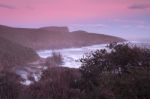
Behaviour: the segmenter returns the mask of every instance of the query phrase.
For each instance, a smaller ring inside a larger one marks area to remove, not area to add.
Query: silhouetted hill
[[[84,31],[79,31],[69,32],[68,28],[66,27],[45,27],[36,29],[26,28],[15,28],[3,26],[0,26],[0,36],[5,38],[11,41],[21,44],[21,45],[35,49],[55,49],[71,47],[78,47],[91,45],[96,44],[106,43],[115,42],[119,42],[124,41],[124,39],[117,37],[100,34],[93,33],[89,33]]]
[[[0,37],[0,68],[2,69],[4,67],[8,68],[16,66],[23,65],[29,62],[31,62],[37,59],[38,57],[38,55],[30,48],[24,47],[18,44],[13,43],[5,39]]]
[[[49,27],[43,27],[39,29],[46,30],[53,32],[69,32],[69,29],[66,27],[60,27],[53,26]]]

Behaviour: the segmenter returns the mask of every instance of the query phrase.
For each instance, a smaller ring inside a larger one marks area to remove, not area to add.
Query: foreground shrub
[[[82,65],[80,69],[81,75],[81,84],[80,88],[85,95],[87,99],[94,99],[98,98],[110,99],[114,98],[115,99],[149,99],[150,93],[150,84],[149,86],[150,80],[150,49],[146,49],[140,48],[126,44],[111,44],[111,46],[109,46],[110,50],[104,50],[106,49],[98,50],[90,54],[86,57],[81,59]],[[107,98],[107,96],[111,97]]]
[[[5,71],[1,71],[0,74],[0,99],[19,99],[20,94],[21,90],[21,84],[19,83],[18,76],[15,74],[11,72]]]
[[[78,80],[79,74],[78,70],[74,69],[65,68],[61,67],[54,67],[49,69],[45,71],[44,70],[42,77],[40,81],[28,87],[30,88],[27,89],[27,93],[26,97],[28,97],[25,99],[79,99],[80,91],[77,89],[76,89],[74,85],[75,85],[77,78]]]
[[[148,73],[145,71],[140,69],[139,71],[139,69],[137,70],[132,71],[132,73],[123,75],[120,77],[116,77],[112,79],[114,81],[110,81],[110,82],[112,86],[112,90],[116,96],[117,99],[123,98],[124,99],[149,99],[150,97],[150,73]]]

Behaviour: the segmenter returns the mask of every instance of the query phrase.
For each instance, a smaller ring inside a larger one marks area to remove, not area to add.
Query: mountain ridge
[[[78,47],[87,46],[95,44],[109,43],[114,42],[120,42],[125,41],[125,40],[119,37],[112,36],[103,34],[90,33],[85,31],[80,30],[78,31],[74,31],[70,32],[68,28],[69,27],[59,27],[55,26],[36,28],[21,28],[11,27],[0,25],[0,37],[2,37],[16,43],[18,43],[26,47],[28,47],[36,50],[47,49],[56,49],[74,47]]]

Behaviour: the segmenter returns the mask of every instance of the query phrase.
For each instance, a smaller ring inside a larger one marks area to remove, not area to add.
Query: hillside
[[[25,47],[22,46],[18,44],[13,43],[7,40],[0,37],[0,68],[2,69],[3,67],[8,68],[21,65],[25,65],[26,63],[31,62],[37,59],[38,57],[38,56],[32,49]]]
[[[110,36],[102,34],[90,33],[83,31],[79,31],[69,32],[68,28],[66,27],[46,27],[34,29],[30,28],[14,28],[0,25],[0,36],[9,40],[20,44],[24,46],[38,50],[43,49],[55,49],[73,47],[78,47],[91,45],[96,44],[108,43],[113,42],[120,42],[125,40],[123,39],[118,37]]]

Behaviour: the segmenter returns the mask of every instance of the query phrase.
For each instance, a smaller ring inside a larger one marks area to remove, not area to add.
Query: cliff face
[[[110,36],[102,34],[89,33],[84,31],[79,31],[69,32],[68,28],[66,27],[45,27],[36,29],[22,28],[14,28],[2,26],[0,26],[0,36],[13,42],[18,43],[24,46],[38,50],[43,49],[55,49],[71,47],[78,47],[90,45],[97,44],[115,42],[121,42],[125,40],[123,39],[118,37]]]
[[[34,60],[38,59],[38,55],[30,48],[24,47],[18,44],[13,43],[5,39],[0,37],[0,68],[4,67],[5,68],[10,68],[16,66],[23,65],[29,62],[36,61]]]

